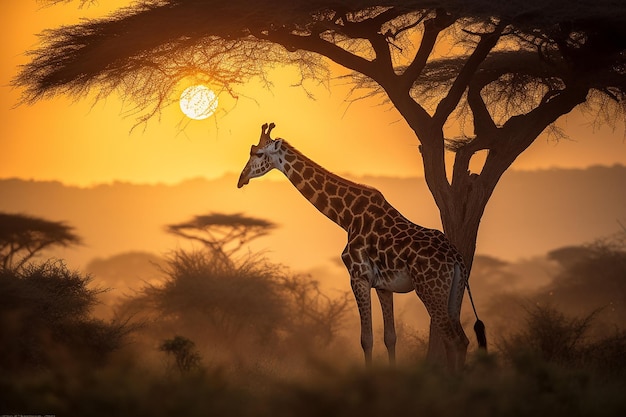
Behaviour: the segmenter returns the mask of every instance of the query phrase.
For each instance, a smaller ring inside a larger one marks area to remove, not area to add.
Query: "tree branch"
[[[314,33],[310,35],[296,35],[285,29],[269,31],[265,34],[260,33],[255,35],[256,37],[280,44],[289,50],[302,50],[316,53],[325,56],[338,64],[350,69],[361,73],[375,80],[376,70],[375,65],[373,62],[352,53],[332,43],[320,38],[318,34]]]
[[[589,89],[588,85],[582,83],[569,85],[556,96],[553,91],[546,92],[544,99],[537,107],[528,113],[512,117],[499,129],[498,140],[493,142],[483,170],[484,177],[495,185],[501,176],[522,152],[528,148],[541,133],[561,116],[568,113],[581,103],[585,102]]]
[[[497,127],[489,111],[481,94],[482,89],[487,85],[498,78],[497,76],[484,77],[477,77],[469,84],[467,98],[467,102],[472,112],[474,128],[474,134],[478,137],[488,137],[495,133]]]
[[[492,32],[484,34],[458,74],[447,94],[438,105],[433,118],[436,124],[442,127],[445,123],[449,116],[458,104],[463,94],[471,81],[472,77],[476,72],[489,53],[497,43],[503,30],[507,25],[501,21]]]
[[[440,32],[451,25],[455,21],[452,17],[444,12],[438,11],[436,17],[424,21],[424,31],[420,46],[415,56],[412,61],[401,76],[402,83],[411,87],[422,72],[433,49],[438,36]]]
[[[482,77],[482,80],[476,79],[469,84],[467,100],[473,115],[474,132],[475,136],[473,140],[462,146],[456,150],[455,158],[453,167],[452,186],[466,187],[469,176],[469,164],[474,154],[479,151],[484,149],[488,149],[498,133],[498,129],[489,112],[481,95],[482,88],[491,82],[493,77]]]

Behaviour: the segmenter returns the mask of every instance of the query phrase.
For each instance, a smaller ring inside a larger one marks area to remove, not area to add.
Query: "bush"
[[[169,356],[173,356],[178,370],[183,375],[199,368],[201,360],[201,356],[195,349],[195,343],[189,339],[181,336],[177,336],[172,339],[166,340],[160,345],[159,350],[166,353]]]
[[[131,329],[124,323],[112,322],[108,323],[91,317],[90,313],[97,300],[97,296],[102,290],[88,287],[92,277],[82,275],[76,271],[70,271],[62,261],[48,261],[40,264],[28,264],[17,270],[3,269],[0,273],[0,338],[0,369],[14,372],[36,368],[48,368],[62,357],[71,358],[71,362],[86,361],[92,364],[101,364],[105,362],[109,354],[118,349]]]
[[[134,302],[143,310],[150,310],[159,318],[159,322],[166,332],[177,334],[182,329],[188,329],[188,333],[205,340],[211,339],[213,343],[229,345],[244,338],[255,343],[266,341],[286,326],[288,314],[287,301],[281,296],[277,278],[278,272],[276,267],[260,259],[251,259],[241,262],[225,262],[210,252],[202,251],[189,252],[177,251],[170,256],[164,271],[166,275],[163,284],[147,286]]]
[[[579,359],[585,335],[589,328],[593,314],[583,318],[571,318],[549,306],[535,306],[528,309],[525,325],[521,330],[511,336],[500,345],[507,356],[514,357],[522,353],[528,353],[533,354],[547,361],[570,365],[575,364]]]
[[[537,306],[527,309],[527,316],[525,324],[520,330],[501,342],[499,346],[505,358],[517,365],[530,357],[560,366],[581,369],[587,369],[595,373],[605,374],[626,375],[626,361],[623,354],[626,349],[626,331],[618,331],[614,335],[592,338],[588,336],[592,331],[595,316],[595,312],[583,317],[569,317],[549,306]]]
[[[251,256],[241,259],[224,261],[223,255],[208,251],[177,251],[170,256],[164,269],[166,277],[161,284],[148,286],[122,307],[123,314],[144,318],[152,338],[160,341],[171,338],[177,334],[191,335],[201,349],[203,356],[211,361],[214,354],[227,352],[228,360],[248,358],[244,361],[249,361],[251,353],[270,354],[280,357],[287,351],[308,354],[322,348],[326,348],[333,342],[343,323],[351,302],[346,293],[332,299],[321,292],[316,282],[305,276],[292,275],[284,268],[259,257]]]

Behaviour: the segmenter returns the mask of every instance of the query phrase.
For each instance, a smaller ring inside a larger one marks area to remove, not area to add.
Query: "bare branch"
[[[552,91],[547,92],[552,98],[548,100],[542,100],[541,104],[528,113],[511,117],[499,130],[500,140],[492,144],[492,148],[497,150],[488,155],[483,171],[487,173],[486,177],[490,177],[492,181],[497,181],[519,155],[531,145],[540,133],[553,123],[561,116],[568,113],[575,107],[585,101],[590,88],[582,83],[568,86],[555,96]]]
[[[456,107],[468,86],[471,81],[472,77],[476,72],[489,53],[494,47],[498,41],[502,32],[506,26],[502,21],[496,25],[493,31],[483,34],[478,44],[461,69],[458,74],[446,96],[440,102],[433,117],[437,125],[442,126]]]
[[[455,21],[452,17],[444,12],[438,11],[435,17],[429,19],[424,22],[424,31],[420,46],[415,56],[410,64],[405,70],[402,75],[402,80],[405,85],[412,86],[418,77],[422,72],[433,49],[437,38],[442,30],[451,25]]]
[[[495,133],[496,125],[489,111],[481,94],[482,89],[488,84],[493,81],[494,81],[493,76],[486,79],[482,76],[482,80],[478,77],[469,85],[467,97],[468,104],[472,112],[474,123],[474,134],[478,136],[483,136],[488,137]]]

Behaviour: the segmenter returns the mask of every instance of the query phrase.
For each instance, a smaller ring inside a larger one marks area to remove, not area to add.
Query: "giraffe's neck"
[[[369,187],[352,182],[328,171],[307,157],[284,141],[283,146],[285,150],[283,165],[281,170],[304,197],[308,200],[321,212],[347,231],[353,222],[355,217],[359,215],[361,211],[366,209],[364,201],[371,200],[369,196],[374,193],[384,200],[378,191]]]

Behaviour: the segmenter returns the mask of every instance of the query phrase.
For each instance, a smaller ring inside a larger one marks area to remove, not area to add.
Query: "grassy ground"
[[[327,365],[311,368],[307,378],[291,379],[249,374],[232,378],[227,371],[200,369],[182,376],[143,369],[129,362],[122,362],[98,369],[59,369],[8,378],[6,374],[0,378],[0,412],[12,414],[32,413],[85,416],[270,416],[395,416],[412,415],[435,416],[613,416],[626,415],[626,380],[620,376],[595,373],[589,370],[566,368],[542,361],[531,355],[521,356],[513,362],[505,364],[495,356],[473,356],[463,374],[452,374],[425,364],[368,370],[360,368],[338,371]]]

